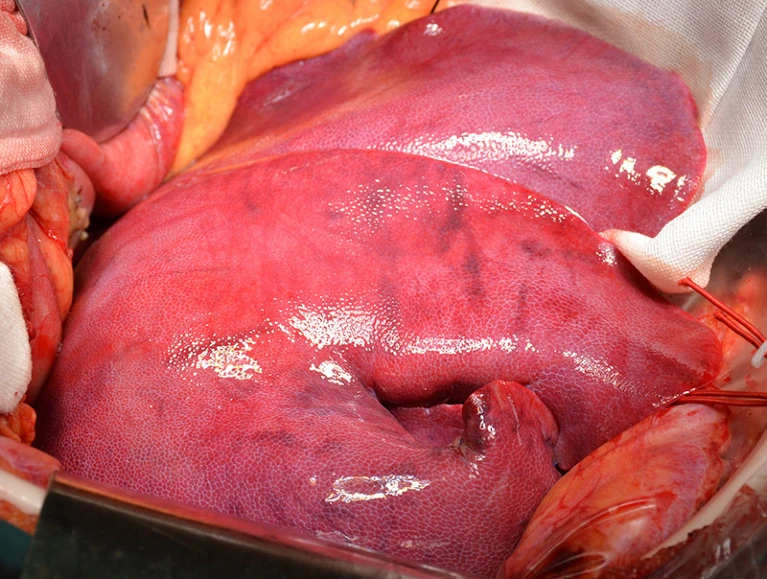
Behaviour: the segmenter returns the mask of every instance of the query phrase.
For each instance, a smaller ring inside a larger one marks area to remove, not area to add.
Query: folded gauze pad
[[[0,175],[19,169],[40,167],[52,161],[59,149],[61,142],[61,125],[57,118],[54,94],[46,76],[43,61],[33,42],[26,34],[26,26],[18,13],[14,11],[14,0],[0,0],[0,104]]]
[[[530,12],[566,22],[663,68],[679,73],[692,90],[700,112],[700,124],[708,150],[708,167],[699,199],[652,238],[634,232],[611,230],[602,233],[660,290],[668,292],[690,291],[678,282],[687,276],[701,286],[707,286],[712,263],[718,252],[738,230],[767,206],[767,39],[767,0],[734,0],[724,3],[711,0],[480,0],[474,3]]]

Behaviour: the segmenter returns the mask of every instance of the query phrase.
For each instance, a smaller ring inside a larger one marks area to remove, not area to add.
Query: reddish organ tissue
[[[59,360],[40,403],[40,444],[70,472],[117,485],[465,572],[492,575],[512,551],[534,509],[566,468],[683,393],[713,379],[721,364],[721,347],[711,331],[660,297],[596,230],[619,226],[651,234],[689,202],[699,183],[705,154],[690,94],[679,79],[573,29],[528,15],[461,7],[413,23],[381,38],[362,34],[337,52],[275,71],[247,88],[228,130],[210,154],[134,208],[89,250],[77,272],[78,291]],[[92,150],[79,161],[92,174],[103,160]],[[112,208],[125,208],[137,200],[117,191]],[[559,203],[583,214],[589,226]],[[177,113],[166,117],[178,128]]]
[[[513,180],[576,210],[597,232],[614,227],[654,236],[667,221],[683,211],[697,191],[705,165],[705,146],[697,124],[697,109],[688,88],[677,75],[650,65],[577,29],[531,15],[464,6],[416,21],[382,37],[364,33],[328,55],[281,68],[248,85],[226,133],[213,150],[233,160],[242,146],[245,157],[297,150],[344,148],[372,148],[402,151],[466,164]]]
[[[13,412],[0,415],[0,437],[8,438],[26,444],[31,444],[35,436],[35,428],[36,414],[33,408],[24,402],[21,402]]]
[[[718,369],[722,352],[712,332],[654,294],[633,269],[575,215],[528,190],[482,172],[439,161],[386,151],[307,152],[229,167],[221,160],[171,182],[115,225],[90,251],[78,272],[81,292],[71,315],[62,352],[41,406],[41,447],[58,457],[67,470],[103,481],[470,572],[490,573],[510,551],[534,507],[557,478],[556,463],[570,468],[588,452],[686,390],[711,379]],[[384,406],[428,406],[442,402],[464,403],[461,438],[445,445],[408,432]],[[487,537],[484,541],[466,541],[466,535]]]
[[[71,251],[68,245],[71,233],[70,200],[79,205],[77,188],[79,184],[68,168],[69,160],[61,153],[52,163],[37,170],[25,169],[0,176],[0,258],[9,268],[16,284],[29,336],[33,362],[32,377],[27,394],[30,399],[34,399],[53,363],[60,340],[62,321],[70,308],[72,297],[72,278]],[[76,219],[78,208],[72,209]]]
[[[727,466],[722,457],[730,441],[727,410],[693,404],[684,404],[665,409],[645,419],[592,453],[563,477],[540,504],[513,555],[505,563],[499,577],[546,576],[569,573],[596,576],[606,567],[624,568],[641,564],[641,558],[684,524],[716,491]]]

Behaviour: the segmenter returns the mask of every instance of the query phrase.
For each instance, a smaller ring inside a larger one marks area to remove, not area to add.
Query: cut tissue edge
[[[27,329],[17,289],[10,270],[5,264],[0,263],[0,337],[0,376],[2,376],[2,385],[0,389],[0,414],[12,412],[23,398],[31,378],[32,370],[32,362],[31,351]]]

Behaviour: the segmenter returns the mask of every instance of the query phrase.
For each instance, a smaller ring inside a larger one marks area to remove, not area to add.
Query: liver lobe
[[[689,204],[699,188],[707,156],[691,92],[677,74],[662,70],[596,38],[558,22],[523,13],[479,7],[460,6],[408,24],[385,36],[361,35],[331,54],[278,69],[247,86],[226,133],[213,151],[230,158],[235,150],[247,157],[293,151],[341,148],[373,148],[418,154],[471,166],[514,181],[576,210],[597,232],[615,227],[652,236]]]
[[[711,331],[660,298],[612,248],[570,212],[521,186],[460,165],[397,153],[369,151],[305,152],[250,162],[220,160],[173,181],[128,214],[91,248],[77,271],[79,289],[54,375],[41,401],[39,441],[70,473],[467,572],[492,573],[513,548],[532,511],[558,476],[555,465],[570,466],[594,448],[671,399],[713,377],[721,361],[720,347]],[[432,405],[444,402],[464,403],[462,436],[446,446],[406,430],[386,407]]]

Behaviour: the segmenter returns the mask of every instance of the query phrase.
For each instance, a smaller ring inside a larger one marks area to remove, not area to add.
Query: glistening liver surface
[[[466,572],[492,574],[512,549],[535,506],[558,477],[555,464],[570,467],[585,454],[683,392],[715,376],[721,361],[720,347],[712,332],[660,298],[613,248],[567,210],[518,185],[460,165],[398,153],[371,151],[302,152],[263,160],[221,159],[171,182],[124,217],[93,246],[77,271],[78,289],[58,363],[39,406],[41,447],[60,459],[66,471],[102,481]],[[463,435],[447,446],[441,436],[410,434],[386,407],[431,405],[463,402]]]
[[[558,22],[523,13],[466,6],[460,6],[408,24],[385,36],[361,35],[339,49],[324,56],[283,67],[248,85],[228,129],[212,152],[230,158],[237,151],[245,158],[292,151],[340,148],[373,148],[418,154],[472,166],[517,182],[576,210],[597,231],[616,228],[654,235],[691,202],[699,187],[706,160],[705,144],[697,124],[697,109],[688,88],[677,74],[662,70],[596,38]]]

